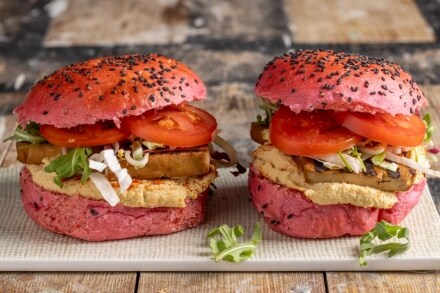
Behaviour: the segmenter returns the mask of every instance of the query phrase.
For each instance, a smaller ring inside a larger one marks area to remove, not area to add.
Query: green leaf
[[[21,125],[17,126],[13,135],[2,141],[4,142],[10,140],[12,140],[20,142],[30,142],[35,144],[47,141],[40,133],[38,124],[34,122],[30,122],[26,127],[24,130]]]
[[[387,257],[392,257],[408,250],[410,246],[409,239],[409,229],[404,227],[390,224],[382,220],[381,222],[377,223],[374,229],[364,234],[360,239],[360,244],[359,265],[363,266],[367,265],[366,256],[380,253],[388,251]]]
[[[238,238],[245,234],[242,225],[237,225],[232,228],[225,224],[213,229],[208,232],[208,236],[213,256],[217,262],[223,260],[238,263],[251,257],[256,248],[257,244],[262,240],[262,235],[259,223],[256,223],[251,241],[242,243],[237,242]],[[221,236],[221,239],[215,239],[216,236]]]
[[[425,122],[426,130],[424,140],[425,142],[429,142],[431,139],[432,135],[434,132],[434,128],[432,124],[431,118],[429,113],[425,114],[423,117],[424,124]]]
[[[273,114],[273,113],[277,111],[280,105],[272,103],[266,102],[263,103],[263,104],[259,106],[259,109],[263,111],[264,111],[266,117],[263,119],[261,114],[258,114],[256,118],[257,119],[257,123],[259,124],[268,126],[270,124]]]
[[[91,148],[73,148],[68,151],[65,155],[62,155],[53,160],[45,167],[44,172],[50,173],[55,172],[56,174],[54,181],[61,188],[63,185],[61,180],[67,178],[77,175],[82,173],[81,180],[83,183],[87,180],[91,172],[89,167],[88,158],[92,153]]]

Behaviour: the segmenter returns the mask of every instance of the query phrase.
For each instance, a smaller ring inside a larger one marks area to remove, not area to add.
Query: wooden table
[[[15,119],[11,114],[12,109],[24,99],[25,93],[35,81],[62,65],[97,56],[123,54],[135,52],[159,52],[181,60],[197,71],[208,86],[209,101],[201,105],[217,117],[224,137],[233,143],[245,165],[249,162],[249,153],[255,146],[248,137],[249,124],[258,112],[258,101],[253,94],[253,84],[264,66],[272,57],[290,49],[307,48],[330,48],[346,51],[352,51],[394,60],[410,70],[430,101],[429,112],[440,129],[440,19],[440,3],[436,1],[394,0],[378,1],[342,0],[337,3],[314,0],[246,1],[168,1],[112,0],[88,5],[85,0],[69,1],[5,1],[0,3],[0,118],[1,140],[15,128]],[[440,271],[428,272],[340,272],[188,273],[174,272],[82,273],[0,272],[0,292],[46,292],[50,291],[71,292],[440,292]],[[14,143],[0,143],[0,167],[16,165]],[[440,212],[440,179],[429,179],[429,185],[437,208]],[[440,135],[437,130],[434,135],[435,144],[440,146]],[[440,163],[434,167],[440,170]]]

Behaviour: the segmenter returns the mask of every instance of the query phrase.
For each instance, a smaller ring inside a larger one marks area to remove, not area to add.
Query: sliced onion
[[[117,171],[121,169],[119,162],[117,158],[113,149],[108,149],[101,151],[102,156],[103,154],[104,161],[107,165],[110,170],[115,173]]]
[[[142,159],[140,160],[135,160],[135,159],[131,157],[131,151],[127,150],[124,154],[127,161],[127,162],[135,167],[139,167],[141,168],[145,166],[148,162],[149,158],[149,153],[145,153]]]
[[[320,161],[323,165],[325,167],[332,170],[341,169],[345,167],[339,165],[328,162],[322,161]]]
[[[113,148],[115,153],[117,153],[120,147],[119,142],[116,142],[112,144]]]
[[[132,178],[130,177],[126,168],[125,168],[117,171],[115,174],[118,179],[118,180],[120,187],[120,192],[125,192],[130,186],[132,182]]]
[[[341,168],[346,165],[347,169],[351,169],[354,173],[359,174],[362,170],[362,166],[358,159],[351,156],[345,154],[341,154],[346,161],[348,165],[348,167],[338,154],[327,154],[329,155],[309,156],[309,157],[316,160],[324,162],[328,162],[342,167]]]
[[[385,151],[386,155],[386,159],[404,165],[408,167],[419,171],[431,176],[436,177],[440,177],[440,172],[438,171],[433,170],[422,165],[412,160],[405,157],[396,155],[391,152],[391,151],[387,150]]]
[[[89,168],[101,172],[107,167],[107,165],[101,162],[89,159],[88,161],[89,163]]]
[[[408,152],[412,150],[414,148],[412,147],[401,147],[402,151],[404,152]]]
[[[89,177],[91,180],[95,185],[105,200],[113,207],[117,204],[120,200],[118,196],[110,183],[104,175],[100,173],[96,172],[92,172]]]
[[[225,160],[214,161],[214,165],[217,167],[228,167],[235,166],[238,162],[238,157],[236,152],[234,148],[225,140],[219,136],[216,136],[213,141],[216,144],[226,152],[230,160],[229,162],[223,161]]]
[[[102,153],[94,153],[96,154],[92,154],[89,158],[89,159],[103,163],[102,162],[104,161],[104,157],[103,157]]]
[[[387,149],[393,153],[396,154],[401,154],[402,152],[402,147],[388,147]]]
[[[385,151],[387,145],[379,144],[373,147],[358,146],[357,149],[361,152],[367,154],[373,155],[377,155]]]
[[[137,148],[133,151],[133,159],[138,160],[138,161],[143,159],[143,149],[141,146]]]
[[[121,192],[123,192],[122,190],[126,185],[128,181],[130,183],[129,184],[127,188],[131,185],[132,180],[128,173],[126,169],[122,169],[116,156],[113,149],[108,149],[101,151],[101,153],[104,157],[104,161],[107,165],[110,170],[115,174],[118,180],[120,187]],[[129,179],[125,178],[129,176]]]
[[[436,154],[440,153],[440,149],[435,147],[431,148],[430,147],[427,151],[429,152],[427,153]]]

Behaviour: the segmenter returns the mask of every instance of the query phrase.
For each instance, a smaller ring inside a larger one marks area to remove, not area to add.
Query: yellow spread
[[[345,183],[322,183],[310,184],[306,182],[302,170],[296,164],[291,156],[284,154],[275,147],[269,144],[261,146],[253,152],[254,162],[254,167],[265,177],[281,185],[299,190],[304,192],[305,196],[315,203],[322,205],[339,204],[350,204],[363,207],[390,208],[397,202],[397,198],[394,192],[386,192],[376,188]]]
[[[198,194],[207,189],[216,176],[215,170],[212,167],[209,173],[201,176],[166,179],[138,180],[134,179],[132,184],[127,191],[122,193],[118,191],[120,186],[117,181],[110,180],[110,182],[119,196],[121,205],[132,207],[144,207],[148,208],[161,207],[185,207],[185,198],[196,199]],[[64,180],[62,189],[53,182],[56,173],[48,173],[44,172],[44,164],[41,165],[26,165],[32,176],[33,181],[38,185],[48,190],[70,196],[75,195],[79,195],[90,199],[103,200],[103,197],[90,179],[83,183],[79,180],[75,178]]]

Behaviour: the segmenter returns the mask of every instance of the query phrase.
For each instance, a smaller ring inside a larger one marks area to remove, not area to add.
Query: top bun
[[[111,120],[119,127],[121,118],[127,116],[140,115],[146,111],[174,104],[205,99],[207,94],[205,86],[198,75],[187,66],[173,59],[157,54],[144,54],[116,57],[107,57],[90,60],[61,68],[37,83],[29,92],[24,103],[15,109],[20,124],[24,126],[31,121],[41,124],[48,124],[60,128],[68,128],[83,124],[93,124],[98,121]]]
[[[413,113],[418,113],[419,109],[427,105],[427,101],[419,88],[410,74],[394,63],[381,59],[367,57],[356,54],[339,53],[332,51],[310,50],[303,50],[276,57],[266,65],[256,85],[255,94],[271,102],[277,102],[287,106],[294,112],[307,111],[322,109],[340,111],[354,111],[374,113],[384,113],[409,115]]]

